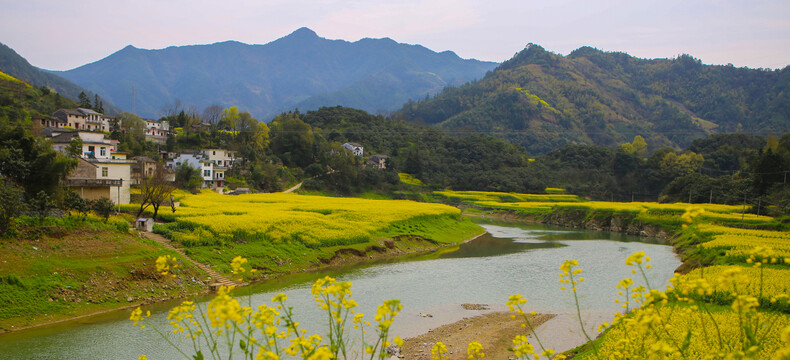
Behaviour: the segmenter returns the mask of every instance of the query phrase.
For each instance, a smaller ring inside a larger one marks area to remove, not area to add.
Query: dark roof
[[[91,109],[81,108],[77,108],[77,112],[78,111],[84,114],[92,114],[101,115],[101,113],[99,113]]]
[[[74,132],[68,132],[66,133],[62,133],[53,138],[53,142],[56,143],[70,143],[73,138],[75,137],[79,137],[78,133]]]
[[[42,134],[48,137],[53,137],[53,134],[59,134],[73,132],[73,130],[64,128],[52,127],[47,127],[43,129],[42,130]]]
[[[52,117],[55,118],[59,119],[63,122],[66,122],[69,115],[74,116],[79,116],[83,117],[86,115],[74,109],[60,109],[53,113]]]
[[[55,114],[61,112],[65,114],[78,116],[82,116],[86,115],[82,112],[76,109],[60,109],[55,112]]]
[[[146,156],[136,156],[131,159],[138,161],[138,162],[155,163],[156,161]]]

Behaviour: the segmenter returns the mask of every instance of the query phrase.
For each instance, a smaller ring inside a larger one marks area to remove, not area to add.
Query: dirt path
[[[401,358],[413,360],[431,360],[431,348],[437,342],[442,341],[449,351],[445,354],[449,360],[467,359],[467,347],[470,342],[476,341],[482,344],[486,359],[507,359],[513,355],[506,349],[512,345],[512,339],[519,334],[524,334],[529,332],[521,327],[522,321],[518,319],[512,319],[509,312],[493,312],[462,320],[451,324],[441,326],[419,336],[406,339],[401,350]],[[555,315],[537,314],[531,318],[532,325],[536,327],[553,318]]]
[[[291,188],[284,191],[282,192],[285,193],[290,193],[297,190],[298,189],[302,186],[303,182],[301,182]]]
[[[140,232],[143,237],[153,240],[167,248],[176,251],[188,261],[207,273],[213,281],[208,284],[210,290],[215,290],[219,288],[219,286],[244,286],[248,283],[235,282],[221,275],[212,269],[207,265],[196,261],[186,255],[183,249],[173,247],[169,240],[158,234],[150,232]]]

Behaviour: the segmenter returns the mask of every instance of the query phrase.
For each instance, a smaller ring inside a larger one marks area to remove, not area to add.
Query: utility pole
[[[711,189],[710,194],[709,204],[712,204],[712,200],[713,190],[712,191]]]
[[[693,191],[689,190],[689,198],[688,203],[690,204],[692,200],[692,192]]]

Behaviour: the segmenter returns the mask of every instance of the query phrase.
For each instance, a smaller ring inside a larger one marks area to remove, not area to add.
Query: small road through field
[[[300,182],[291,188],[284,191],[282,192],[285,193],[289,193],[294,191],[298,189],[302,186],[303,182]]]

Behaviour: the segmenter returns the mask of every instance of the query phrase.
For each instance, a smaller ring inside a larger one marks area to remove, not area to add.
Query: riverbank
[[[154,242],[120,230],[103,227],[99,223],[87,222],[67,231],[60,229],[49,232],[39,229],[40,234],[33,237],[22,236],[0,240],[0,334],[12,331],[62,322],[131,307],[204,293],[207,289],[202,281],[205,274],[197,268],[186,263],[178,269],[179,278],[166,277],[156,272],[154,263],[158,256],[167,254],[180,258],[177,253],[163,249]]]
[[[177,252],[138,235],[108,230],[80,229],[73,232],[41,237],[35,240],[7,241],[0,243],[0,274],[5,275],[0,281],[0,334],[66,322],[139,306],[208,293],[212,279]],[[293,262],[283,262],[290,270],[264,273],[251,281],[260,282],[275,279],[292,273],[323,270],[373,260],[428,253],[474,240],[486,232],[481,228],[479,232],[454,242],[440,242],[414,235],[402,235],[387,239],[377,239],[361,246],[310,250],[321,254],[313,254],[319,261],[299,263],[295,268]],[[158,256],[167,254],[181,259],[176,279],[156,273],[154,262]]]
[[[470,342],[477,341],[483,346],[485,357],[492,359],[508,359],[513,353],[507,350],[512,344],[512,340],[516,335],[530,333],[521,326],[523,319],[519,317],[513,319],[510,312],[494,312],[463,319],[451,324],[441,326],[419,336],[405,339],[400,354],[404,359],[419,360],[431,360],[431,347],[438,342],[444,343],[448,350],[446,358],[450,360],[467,359],[467,347]],[[529,317],[533,327],[538,327],[551,319],[556,315],[550,314],[538,314]]]

